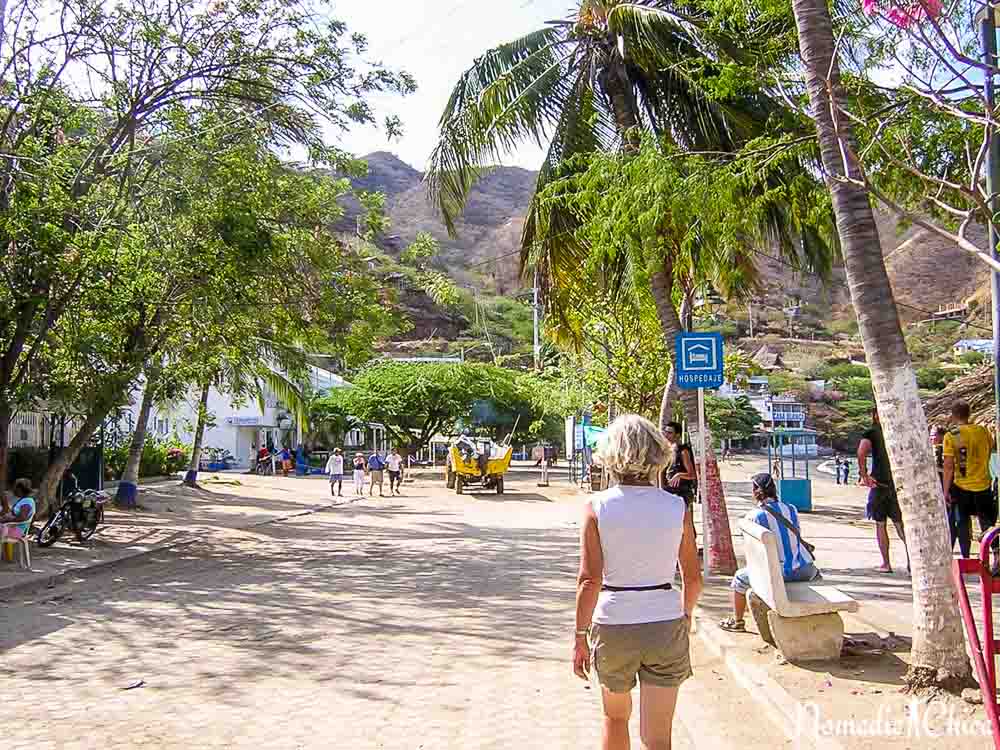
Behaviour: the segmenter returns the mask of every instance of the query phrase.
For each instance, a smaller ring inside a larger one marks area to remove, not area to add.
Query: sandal
[[[746,632],[746,629],[744,620],[738,620],[733,617],[729,617],[719,623],[719,627],[724,630],[732,632]]]

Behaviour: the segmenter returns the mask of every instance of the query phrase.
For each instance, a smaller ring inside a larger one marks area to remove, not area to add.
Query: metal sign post
[[[707,578],[709,571],[709,556],[708,551],[710,547],[709,535],[710,531],[705,493],[707,470],[707,455],[704,388],[698,388],[699,436],[700,449],[698,493],[702,512],[703,557],[703,576]]]
[[[681,333],[676,336],[675,349],[675,363],[678,387],[685,389],[698,389],[698,431],[697,442],[700,449],[699,464],[698,494],[702,509],[703,563],[703,573],[707,577],[709,569],[710,531],[706,492],[707,486],[707,451],[709,447],[707,437],[704,390],[718,388],[724,383],[723,368],[723,340],[720,333]]]

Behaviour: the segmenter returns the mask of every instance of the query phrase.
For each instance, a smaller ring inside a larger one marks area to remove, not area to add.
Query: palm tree
[[[198,384],[199,392],[198,418],[196,423],[189,465],[183,483],[192,487],[196,486],[203,444],[204,433],[209,421],[208,399],[211,388],[216,384],[236,396],[249,395],[256,399],[262,414],[266,411],[266,394],[269,390],[292,414],[300,435],[304,435],[309,425],[308,403],[302,389],[288,377],[270,366],[259,364],[236,363],[224,360],[221,366],[215,373]]]
[[[662,0],[582,0],[574,15],[486,52],[459,78],[440,121],[440,135],[426,178],[450,233],[477,178],[522,140],[549,141],[522,237],[522,261],[526,269],[538,270],[546,291],[555,295],[578,284],[578,272],[589,251],[570,239],[578,222],[570,212],[550,211],[545,218],[545,232],[541,231],[539,195],[556,176],[559,165],[575,155],[620,149],[633,154],[638,148],[641,131],[648,131],[681,149],[731,151],[761,131],[762,124],[776,108],[765,96],[751,96],[727,102],[707,95],[699,78],[688,72],[693,61],[711,68],[716,60],[736,54],[734,46],[707,31],[706,18]],[[666,345],[670,349],[682,328],[673,298],[675,258],[653,254],[643,259]],[[710,555],[711,569],[722,573],[736,569],[727,512],[714,456],[709,454],[709,508],[714,530]],[[680,400],[689,425],[698,422],[695,392],[680,392]]]
[[[951,556],[945,506],[927,436],[927,424],[881,251],[877,229],[861,168],[850,146],[853,142],[849,120],[839,115],[846,99],[841,83],[830,14],[825,0],[792,0],[807,86],[839,232],[850,290],[871,373],[893,473],[897,483],[912,564],[914,608],[914,626],[908,682],[915,688],[930,685],[961,686],[969,679],[970,670],[951,573]]]

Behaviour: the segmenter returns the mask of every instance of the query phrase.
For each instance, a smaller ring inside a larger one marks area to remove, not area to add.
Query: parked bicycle
[[[77,477],[71,473],[70,477],[74,483],[74,489],[64,501],[60,508],[52,515],[44,526],[37,533],[36,542],[39,547],[48,547],[54,544],[67,529],[74,532],[78,541],[83,542],[90,539],[104,520],[104,506],[110,499],[105,493],[93,490],[80,490]]]

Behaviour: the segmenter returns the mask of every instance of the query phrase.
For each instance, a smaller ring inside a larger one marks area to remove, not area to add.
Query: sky
[[[379,60],[390,67],[405,69],[416,78],[418,91],[405,99],[395,95],[373,98],[379,120],[392,113],[403,120],[404,135],[389,143],[384,132],[371,128],[354,128],[346,134],[336,136],[337,143],[358,156],[377,151],[390,151],[422,171],[436,142],[438,119],[459,76],[486,50],[541,27],[548,20],[566,17],[573,0],[387,0],[334,0],[332,14],[346,23],[350,32],[362,32],[369,38],[369,59]],[[544,149],[530,142],[503,160],[504,164],[537,170],[544,157]]]

